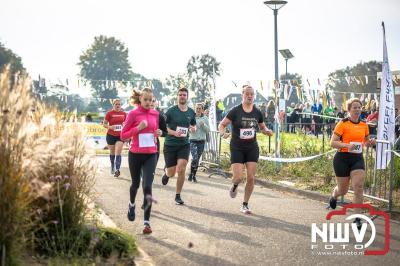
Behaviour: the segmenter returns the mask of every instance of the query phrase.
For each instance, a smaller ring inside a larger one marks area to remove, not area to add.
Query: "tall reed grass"
[[[23,245],[27,244],[39,252],[48,255],[54,255],[71,256],[84,253],[90,243],[90,233],[84,226],[87,202],[94,182],[95,169],[90,159],[87,155],[83,130],[75,124],[66,124],[61,121],[62,115],[53,109],[49,109],[34,100],[30,93],[31,83],[29,79],[11,76],[8,69],[0,75],[0,122],[1,126],[0,143],[0,255],[2,265],[13,265],[17,263],[18,252]]]

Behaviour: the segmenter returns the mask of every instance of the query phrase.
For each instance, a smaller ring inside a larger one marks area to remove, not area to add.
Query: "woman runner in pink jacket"
[[[130,201],[128,207],[128,212],[127,216],[130,221],[135,221],[135,200],[141,177],[141,172],[143,172],[142,176],[143,180],[143,192],[145,200],[144,217],[144,225],[143,234],[150,234],[152,231],[149,223],[150,218],[152,199],[152,186],[157,160],[157,151],[156,138],[162,134],[158,127],[159,121],[159,113],[155,110],[151,108],[152,104],[153,94],[152,90],[148,88],[144,88],[140,93],[135,92],[131,98],[133,102],[138,107],[128,113],[128,115],[121,133],[121,138],[125,140],[131,138],[131,145],[128,157],[129,166],[132,182],[130,189]]]

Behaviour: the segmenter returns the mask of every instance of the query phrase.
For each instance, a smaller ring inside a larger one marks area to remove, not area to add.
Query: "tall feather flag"
[[[379,103],[379,107],[381,111],[379,113],[378,124],[378,128],[377,139],[389,142],[390,145],[379,143],[377,144],[375,169],[386,169],[391,160],[390,152],[388,157],[387,150],[392,149],[395,139],[395,105],[394,88],[392,80],[392,76],[389,63],[386,43],[385,28],[384,22],[382,22],[383,36],[383,59],[382,68],[381,91],[381,95]]]

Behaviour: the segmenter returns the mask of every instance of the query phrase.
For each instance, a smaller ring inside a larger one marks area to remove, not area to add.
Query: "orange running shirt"
[[[341,142],[349,144],[351,142],[353,142],[364,143],[365,139],[369,134],[369,132],[368,125],[364,122],[360,120],[356,123],[352,122],[349,118],[345,118],[340,121],[336,126],[334,130],[334,133],[341,138]],[[348,148],[342,148],[338,151],[343,152],[348,152]]]

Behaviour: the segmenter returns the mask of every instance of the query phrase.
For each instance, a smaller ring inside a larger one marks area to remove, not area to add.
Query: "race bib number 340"
[[[350,144],[353,144],[355,148],[353,148],[355,149],[349,152],[358,154],[362,153],[362,149],[363,151],[362,147],[363,147],[361,142],[350,142]]]
[[[253,139],[255,136],[255,130],[252,128],[241,128],[240,131],[240,139]]]

